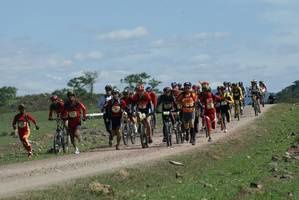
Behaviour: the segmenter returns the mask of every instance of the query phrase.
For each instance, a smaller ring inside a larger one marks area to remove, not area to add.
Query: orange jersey
[[[182,111],[185,112],[194,112],[195,108],[195,106],[197,99],[197,95],[193,92],[183,92],[178,96],[177,101],[182,107]]]

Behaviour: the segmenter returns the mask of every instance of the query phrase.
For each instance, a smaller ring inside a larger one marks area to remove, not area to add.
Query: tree
[[[120,80],[122,84],[123,83],[128,84],[128,85],[130,89],[134,89],[135,88],[137,84],[146,84],[147,82],[147,78],[148,80],[151,76],[148,74],[144,72],[137,74],[131,74]]]
[[[86,71],[88,72],[84,72],[84,75],[82,81],[85,85],[86,86],[87,86],[89,90],[90,96],[92,99],[94,88],[94,84],[95,84],[98,77],[98,73],[94,71],[95,72]]]
[[[157,80],[154,78],[150,79],[148,82],[148,86],[149,84],[156,93],[159,93],[159,89],[157,87],[163,82],[158,80]]]
[[[5,87],[0,88],[0,106],[10,105],[12,102],[12,101],[16,99],[16,95],[17,89],[14,87],[9,87],[5,86]]]
[[[89,91],[90,97],[93,97],[94,85],[98,76],[98,73],[96,72],[91,72],[87,71],[81,76],[73,78],[67,83],[68,86],[72,88],[74,92],[80,96],[86,95],[87,93],[86,87]]]

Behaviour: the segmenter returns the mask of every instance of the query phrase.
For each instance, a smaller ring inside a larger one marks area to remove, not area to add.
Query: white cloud
[[[106,33],[102,33],[97,35],[97,39],[100,40],[117,40],[115,41],[122,40],[127,40],[131,39],[140,38],[148,35],[149,34],[147,29],[144,27],[140,26],[130,30],[128,29],[118,30]]]
[[[87,60],[101,60],[103,57],[104,56],[102,52],[98,51],[90,51],[92,52],[84,53],[77,53],[74,55],[74,59],[82,61]]]

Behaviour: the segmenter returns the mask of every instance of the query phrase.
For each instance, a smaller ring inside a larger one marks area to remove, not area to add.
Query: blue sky
[[[97,0],[81,1],[59,0],[45,1],[32,0],[24,1],[9,0],[1,1],[0,14],[0,87],[8,85],[18,87],[18,95],[46,92],[65,87],[68,80],[81,74],[85,71],[98,71],[99,78],[95,88],[97,92],[103,91],[103,87],[107,82],[122,87],[119,80],[128,74],[146,71],[163,82],[162,87],[174,81],[191,81],[208,80],[214,86],[224,81],[237,81],[241,80],[248,83],[252,79],[264,80],[272,91],[278,91],[298,79],[299,69],[299,12],[299,1],[293,0],[213,0],[209,1],[191,0],[186,1],[178,0],[155,0],[147,1],[133,0],[119,1],[113,0],[105,1]]]

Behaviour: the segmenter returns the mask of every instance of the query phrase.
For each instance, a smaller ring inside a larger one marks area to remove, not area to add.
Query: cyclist
[[[103,118],[106,130],[109,134],[109,145],[111,148],[112,144],[113,136],[112,137],[111,126],[109,120],[107,120],[107,116],[106,111],[107,102],[112,99],[112,94],[111,94],[113,89],[111,85],[107,84],[105,87],[105,92],[107,93],[103,96],[101,96],[98,102],[98,106],[103,114]]]
[[[171,91],[172,91],[170,87],[166,87],[163,89],[163,93],[158,99],[158,107],[162,106],[162,114],[165,111],[174,111],[175,109],[175,98],[172,96]],[[165,120],[166,116],[162,115],[163,125],[163,141],[161,142],[166,142],[166,134],[167,134],[164,127],[165,127]],[[171,118],[173,125],[174,123],[174,117],[171,113]]]
[[[120,99],[120,92],[118,89],[114,89],[112,92],[112,99],[108,101],[107,106],[107,121],[108,119],[111,123],[112,129],[111,128],[112,133],[112,137],[117,136],[117,139],[116,150],[119,150],[119,148],[121,137],[120,126],[121,128],[121,120],[124,112],[126,108],[126,105],[125,101]]]
[[[18,131],[19,138],[22,143],[24,147],[27,151],[28,153],[28,157],[32,157],[33,153],[31,144],[30,144],[28,139],[30,135],[30,120],[35,126],[36,130],[39,130],[39,128],[35,119],[27,112],[25,112],[25,106],[24,104],[20,104],[18,107],[19,113],[16,115],[15,116],[12,123],[13,129]]]
[[[192,84],[189,82],[185,82],[184,85],[184,91],[179,95],[177,99],[177,103],[179,104],[179,107],[181,107],[182,117],[183,126],[186,133],[186,141],[189,141],[189,134],[191,135],[190,140],[190,144],[191,142],[193,146],[196,143],[195,138],[194,124],[195,112],[195,105],[197,101],[197,96],[192,90]]]
[[[139,84],[136,88],[136,93],[132,98],[133,101],[137,108],[137,111],[142,112],[140,113],[146,114],[147,117],[143,122],[146,129],[146,133],[148,138],[149,143],[152,143],[152,135],[150,123],[150,108],[149,106],[151,102],[151,98],[149,94],[144,90],[144,86],[143,84]]]
[[[122,96],[121,100],[125,101],[126,105],[126,109],[125,109],[127,113],[129,118],[128,118],[133,124],[134,129],[134,133],[137,133],[137,123],[136,123],[137,121],[136,116],[133,115],[133,111],[134,107],[132,97],[133,97],[133,93],[128,89],[130,88],[125,88],[123,92],[122,91]]]
[[[81,141],[80,136],[81,119],[81,115],[83,115],[83,121],[87,120],[86,119],[86,107],[79,101],[77,99],[74,93],[70,91],[67,94],[68,99],[67,100],[64,105],[65,110],[68,120],[68,130],[72,144],[75,149],[75,154],[79,154],[80,153],[78,148],[76,145],[75,139],[76,137],[79,143]]]
[[[236,106],[239,106],[241,114],[243,112],[242,103],[241,103],[243,99],[243,93],[241,88],[235,83],[233,83],[232,86],[232,95],[234,102],[235,109],[235,113],[234,118],[238,117],[237,116],[237,113],[236,112],[238,111]],[[240,103],[238,104],[240,105],[236,105],[236,102]]]
[[[220,101],[216,101],[214,106],[215,106],[217,121],[218,124],[221,124],[221,121],[222,119],[220,107],[221,105],[220,106]],[[217,88],[217,92],[215,94],[216,96],[220,96],[221,92],[220,90],[222,86],[218,86]]]
[[[230,121],[230,115],[229,108],[230,110],[230,105],[234,103],[233,98],[230,94],[230,93],[226,91],[224,86],[221,86],[219,89],[220,95],[220,99],[216,100],[221,103],[220,104],[221,122],[221,130],[224,130],[225,134],[227,131],[226,121],[228,124]]]
[[[62,118],[64,114],[64,101],[61,99],[57,97],[59,96],[55,95],[53,95],[50,97],[51,103],[49,109],[49,115],[48,119],[51,120],[53,119],[53,113],[56,113],[56,118]]]
[[[172,94],[176,99],[178,97],[181,92],[179,89],[178,84],[176,82],[172,82],[171,84],[172,90]]]
[[[156,94],[153,90],[152,87],[148,86],[146,89],[146,92],[150,95],[151,99],[151,114],[153,118],[153,121],[154,123],[152,128],[155,128],[156,126],[156,118],[155,111],[157,107],[157,104],[158,98]],[[153,129],[152,131],[154,131]]]
[[[250,91],[252,100],[252,107],[254,107],[254,103],[253,103],[256,99],[257,104],[258,112],[261,113],[259,102],[260,102],[261,92],[256,80],[252,80],[251,83]]]
[[[211,136],[211,130],[216,128],[216,111],[214,106],[214,102],[216,102],[219,98],[218,96],[214,95],[211,91],[211,89],[208,82],[202,82],[202,91],[200,95],[200,100],[204,106],[204,111],[203,115],[205,123],[205,126],[207,130],[209,139],[207,140],[210,142],[212,141]]]
[[[243,82],[239,82],[238,85],[241,89],[242,90],[243,98],[242,104],[242,108],[244,111],[245,104],[246,90],[243,84]]]
[[[199,100],[199,98],[198,98],[197,99],[195,106],[195,113],[194,128],[195,133],[198,133],[199,120],[201,112],[202,112],[202,106]],[[200,86],[196,85],[194,85],[193,84],[192,89],[195,93],[197,97],[198,97],[199,94],[200,92]]]
[[[265,96],[267,92],[267,88],[264,82],[263,81],[259,81],[259,86],[261,93],[261,97],[260,102],[264,107]]]

